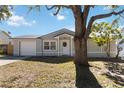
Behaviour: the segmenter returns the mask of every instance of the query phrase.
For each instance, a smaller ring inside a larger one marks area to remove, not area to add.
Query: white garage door
[[[35,56],[36,54],[36,40],[23,40],[25,41],[20,41],[20,55],[23,56]]]

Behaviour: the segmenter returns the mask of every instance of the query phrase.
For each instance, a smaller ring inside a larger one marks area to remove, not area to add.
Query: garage
[[[19,43],[19,48],[20,46],[19,50],[20,48],[19,52],[20,50],[20,56],[36,56],[36,40],[34,39],[24,39],[26,40],[21,40]]]

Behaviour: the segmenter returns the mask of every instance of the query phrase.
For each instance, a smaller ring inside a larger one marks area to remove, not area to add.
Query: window
[[[44,42],[44,50],[49,50],[49,42]]]
[[[44,50],[56,50],[56,42],[52,42],[54,41],[50,42],[44,42]]]
[[[56,48],[56,43],[55,42],[51,42],[51,50],[55,50]]]

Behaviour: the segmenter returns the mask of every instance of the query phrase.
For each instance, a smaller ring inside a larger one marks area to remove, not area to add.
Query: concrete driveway
[[[21,57],[9,56],[3,56],[5,57],[0,57],[0,66],[8,64],[22,60],[28,58],[26,57]]]

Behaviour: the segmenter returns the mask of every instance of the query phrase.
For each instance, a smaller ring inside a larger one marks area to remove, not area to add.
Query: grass
[[[0,57],[2,57],[4,56],[0,54]]]
[[[72,87],[70,88],[75,87],[75,80],[76,75],[75,66],[73,63],[73,58],[61,57],[55,58],[57,57],[41,58],[37,57],[39,58],[32,58],[24,60],[20,62],[17,62],[3,66],[0,67],[0,87],[41,87],[57,87],[61,88]],[[107,75],[107,67],[111,62],[108,63],[104,61],[92,61],[90,60],[89,64],[90,62],[91,67],[89,68],[90,70],[93,74],[99,84],[103,87],[124,87],[123,83],[124,82],[118,81],[122,83],[117,83],[118,80],[116,80],[111,77]],[[88,87],[92,87],[95,85],[88,85]],[[90,80],[88,80],[88,82],[93,82]],[[85,83],[83,83],[84,88],[85,87]]]
[[[0,54],[0,57],[4,57],[8,55],[3,54]]]

